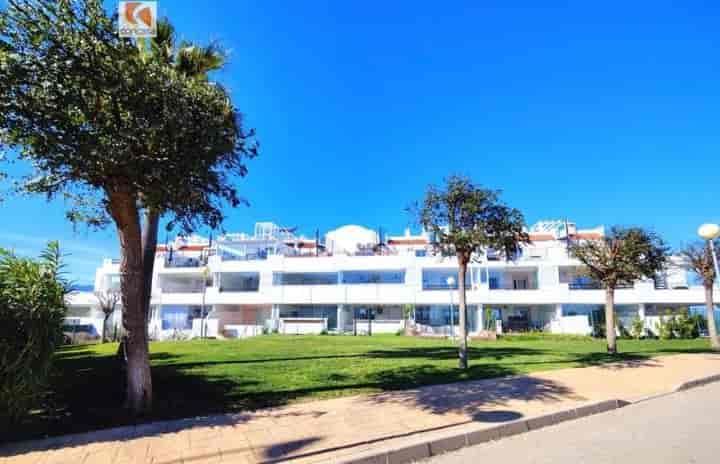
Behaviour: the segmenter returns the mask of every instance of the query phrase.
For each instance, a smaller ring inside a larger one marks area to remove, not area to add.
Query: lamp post
[[[449,288],[450,296],[450,324],[451,338],[453,342],[455,341],[454,330],[454,326],[453,303],[453,288],[455,285],[456,281],[454,277],[451,276],[447,278],[446,282]]]
[[[698,229],[698,235],[703,239],[707,241],[710,249],[715,271],[715,283],[719,285],[718,281],[720,278],[720,270],[718,266],[718,263],[714,245],[713,244],[713,240],[717,239],[720,235],[720,225],[716,224],[702,224]]]

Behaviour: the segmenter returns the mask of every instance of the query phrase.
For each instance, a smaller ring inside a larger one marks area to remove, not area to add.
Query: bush
[[[675,339],[675,320],[674,316],[665,316],[660,318],[659,322],[657,323],[657,327],[658,337],[663,340]]]
[[[630,331],[633,338],[638,339],[642,338],[644,334],[644,321],[637,314],[631,322],[631,327]]]
[[[684,339],[688,339],[697,338],[699,335],[699,329],[695,320],[686,314],[680,314],[675,319],[675,326],[677,333],[678,338]]]
[[[676,338],[681,339],[693,339],[699,337],[703,321],[702,316],[690,316],[686,313],[681,314],[674,316],[668,311],[657,325],[658,333],[659,338],[667,340]]]
[[[66,311],[64,299],[70,287],[61,277],[61,257],[57,242],[51,242],[38,260],[18,257],[0,248],[0,422],[9,423],[17,421],[32,408],[39,405],[50,372],[53,355],[56,348],[63,340],[62,326]]]
[[[637,314],[630,322],[629,335],[634,339],[639,339],[643,337],[644,333],[644,324],[641,318]]]

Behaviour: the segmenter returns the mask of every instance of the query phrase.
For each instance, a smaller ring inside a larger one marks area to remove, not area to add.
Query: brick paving
[[[487,426],[573,407],[586,402],[617,398],[631,400],[670,391],[682,382],[713,374],[720,374],[720,354],[684,354],[584,368],[557,370],[521,376],[423,387],[415,389],[302,403],[252,412],[153,423],[7,445],[0,448],[0,464],[27,464],[82,463],[122,464],[130,463],[174,464],[288,462],[330,462],[376,448],[412,442],[425,434],[446,433],[456,427]]]

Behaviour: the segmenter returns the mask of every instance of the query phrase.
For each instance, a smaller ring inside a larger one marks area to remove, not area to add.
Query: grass
[[[354,337],[350,336],[281,336],[273,335],[241,340],[197,340],[181,342],[158,342],[150,344],[155,403],[152,415],[144,420],[167,419],[282,405],[290,402],[407,388],[423,385],[487,378],[545,370],[593,365],[619,359],[637,359],[672,353],[702,352],[709,349],[708,340],[619,340],[621,355],[613,358],[604,353],[604,341],[578,337],[549,336],[507,337],[497,341],[472,342],[469,353],[471,367],[466,371],[457,370],[457,349],[450,341],[397,336]],[[52,378],[45,406],[1,439],[15,440],[82,431],[133,423],[122,411],[123,383],[115,356],[117,344],[62,347],[56,355],[56,372]]]

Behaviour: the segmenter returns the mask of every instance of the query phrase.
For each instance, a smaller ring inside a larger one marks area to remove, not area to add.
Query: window
[[[415,307],[415,321],[419,324],[435,327],[442,326],[450,326],[452,321],[453,325],[457,326],[459,322],[459,308],[454,304],[452,308],[452,317],[449,305],[420,305]],[[477,307],[469,305],[467,308],[468,319],[467,324],[469,330],[475,330],[476,324],[476,313]]]
[[[342,284],[368,284],[372,283],[387,284],[403,284],[405,281],[405,270],[390,270],[386,271],[342,271]]]
[[[334,272],[312,272],[298,273],[276,272],[273,275],[273,285],[336,285],[338,282],[338,274]]]
[[[159,285],[163,293],[201,293],[204,291],[206,283],[201,275],[161,275],[159,278]]]
[[[162,330],[190,330],[192,327],[192,319],[201,317],[201,308],[196,306],[163,306],[161,312]]]
[[[337,328],[337,306],[333,305],[281,305],[279,309],[279,318],[323,318],[327,319],[328,327],[329,330],[333,330]]]
[[[419,250],[415,250],[415,256],[418,257],[426,257],[427,255],[427,250],[421,249],[417,249]]]
[[[582,304],[562,304],[562,313],[563,317],[585,315],[590,315],[594,312],[600,312],[604,311],[604,307],[602,305]]]
[[[458,273],[457,269],[423,269],[422,274],[423,290],[443,290],[458,289]],[[467,271],[465,280],[466,288],[470,288],[470,270]],[[447,281],[449,277],[453,278],[455,282],[452,286],[448,285]]]
[[[224,273],[220,274],[220,287],[219,291],[224,292],[256,292],[259,288],[259,273],[255,272],[243,272],[239,273]]]

